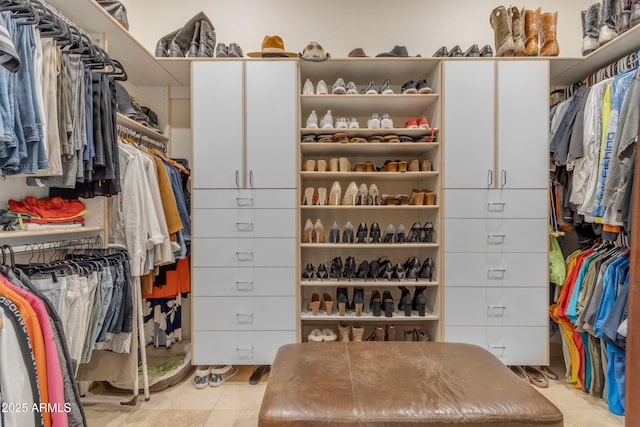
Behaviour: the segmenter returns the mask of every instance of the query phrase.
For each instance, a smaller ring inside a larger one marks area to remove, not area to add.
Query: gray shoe
[[[225,58],[229,56],[228,54],[229,50],[227,46],[226,45],[222,43],[218,43],[217,47],[216,48],[215,56],[218,58]]]
[[[234,57],[239,58],[243,57],[243,52],[241,48],[238,44],[234,43],[230,43],[229,47],[228,48],[228,57]]]

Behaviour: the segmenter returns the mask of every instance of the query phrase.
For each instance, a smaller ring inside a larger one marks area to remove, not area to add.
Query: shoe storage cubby
[[[331,59],[323,63],[300,62],[299,222],[299,328],[301,341],[333,341],[333,332],[340,341],[348,332],[349,340],[439,340],[441,335],[442,271],[441,163],[441,140],[440,61],[422,58],[378,59]],[[402,94],[406,82],[423,80],[428,82],[432,92],[421,94]],[[332,86],[339,78],[356,84],[358,94],[332,94]],[[386,115],[394,122],[392,128],[369,128],[367,123],[375,112],[380,119]],[[303,86],[308,79],[315,88],[322,79],[327,86],[328,94],[303,92]],[[394,94],[362,93],[373,82],[380,89],[388,79]],[[329,110],[332,116],[332,127],[321,123]],[[317,129],[309,118],[313,111],[317,120]],[[341,118],[345,118],[350,127],[345,127]]]

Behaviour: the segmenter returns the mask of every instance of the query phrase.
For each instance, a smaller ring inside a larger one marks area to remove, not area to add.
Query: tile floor
[[[140,396],[138,404],[134,407],[124,407],[114,404],[85,404],[89,427],[113,427],[120,426],[135,427],[150,426],[159,427],[163,426],[248,427],[257,427],[258,413],[266,386],[267,376],[259,385],[248,385],[248,378],[253,367],[246,366],[241,368],[240,372],[228,382],[217,388],[208,387],[197,391],[192,383],[193,374],[181,383],[169,389],[151,394],[151,400],[145,403]],[[625,425],[625,418],[611,414],[603,400],[594,398],[573,388],[562,381],[552,381],[548,389],[535,388],[553,402],[563,413],[565,418],[564,427],[609,427]],[[561,361],[554,357],[552,361],[552,367],[557,374],[562,373]]]

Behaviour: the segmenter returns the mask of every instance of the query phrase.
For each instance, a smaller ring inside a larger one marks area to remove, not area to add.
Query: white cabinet
[[[230,60],[197,62],[192,65],[192,106],[194,145],[194,168],[192,266],[194,364],[270,364],[279,346],[296,341],[296,233],[297,69],[296,61],[272,61]]]

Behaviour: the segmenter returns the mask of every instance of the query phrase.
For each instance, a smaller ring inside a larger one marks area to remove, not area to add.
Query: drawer
[[[254,239],[212,238],[193,238],[192,243],[192,265],[196,267],[295,267],[296,257],[296,238],[258,238]]]
[[[271,365],[280,346],[296,342],[296,330],[287,331],[194,331],[192,336],[193,352],[193,365]]]
[[[444,219],[445,231],[445,252],[547,252],[549,239],[548,230],[548,219]]]
[[[194,215],[192,236],[201,238],[214,237],[255,237],[259,238],[272,237],[296,237],[295,223],[296,209],[194,209],[193,214]]]
[[[444,266],[446,286],[483,286],[518,287],[548,287],[548,253],[465,253],[447,252],[444,257]]]
[[[212,267],[197,267],[192,269],[192,293],[194,297],[209,296],[292,296],[296,294],[296,267],[268,267],[246,268]]]
[[[445,310],[444,317],[446,326],[472,326],[476,325],[499,326],[545,326],[548,322],[548,310],[549,300],[547,288],[503,288],[489,287],[485,288],[473,287],[445,287]]]
[[[541,365],[545,366],[549,364],[549,340],[547,327],[510,327],[488,326],[446,326],[445,331],[445,342],[458,342],[474,344],[486,349],[492,353],[506,365]]]
[[[444,191],[444,218],[548,218],[548,191],[544,189],[526,190],[479,190],[452,189]]]
[[[193,191],[193,209],[210,209],[214,208],[229,209],[250,209],[254,208],[265,209],[295,209],[297,206],[297,193],[295,189],[288,189],[284,190],[274,189],[262,189],[258,190],[246,189],[212,190],[197,189]]]
[[[296,328],[296,300],[294,296],[287,297],[199,297],[193,299],[193,330],[214,330],[218,331],[225,330],[237,331],[244,330],[290,330]]]

